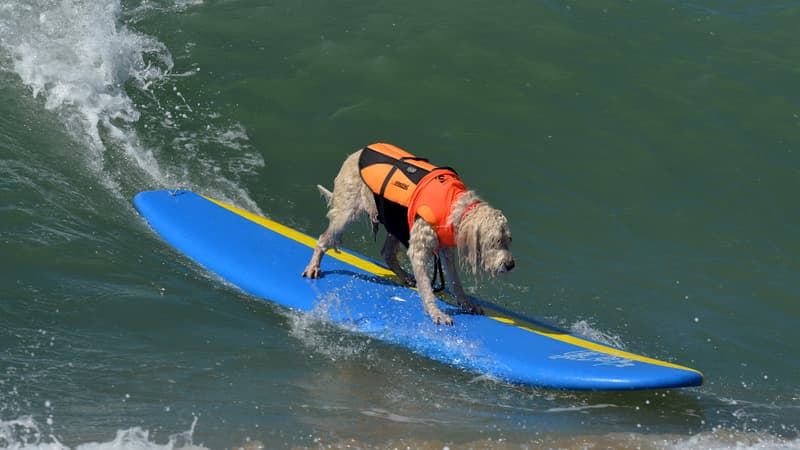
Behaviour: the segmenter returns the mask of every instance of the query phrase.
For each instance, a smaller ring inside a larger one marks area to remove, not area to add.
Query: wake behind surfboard
[[[316,243],[314,238],[273,221],[188,190],[140,192],[134,199],[135,206],[150,225],[166,242],[204,267],[249,294],[295,310],[311,312],[333,294],[340,299],[339,306],[327,309],[327,319],[350,330],[403,347],[439,362],[512,383],[551,388],[585,390],[615,390],[658,389],[701,385],[704,377],[698,370],[638,355],[575,335],[484,301],[479,302],[486,313],[482,316],[462,314],[457,307],[440,300],[439,307],[457,320],[454,326],[436,326],[425,313],[417,291],[397,284],[391,271],[380,264],[352,252],[329,253],[322,278],[311,280],[299,276]]]

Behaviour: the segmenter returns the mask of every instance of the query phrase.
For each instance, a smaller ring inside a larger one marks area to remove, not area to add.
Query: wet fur
[[[507,220],[501,212],[479,199],[473,191],[469,190],[458,198],[447,220],[454,225],[456,233],[456,248],[442,247],[439,252],[447,278],[451,281],[453,293],[460,307],[467,313],[482,314],[482,309],[471,301],[464,291],[459,278],[456,266],[456,249],[461,264],[475,277],[482,271],[494,276],[512,269],[515,263],[509,248],[511,234]],[[322,256],[330,249],[338,250],[344,230],[356,219],[364,213],[368,216],[376,233],[378,228],[378,214],[373,193],[361,178],[358,166],[360,150],[346,159],[335,179],[333,193],[319,185],[318,188],[328,204],[327,216],[329,225],[319,238],[313,254],[301,276],[318,279],[322,274],[320,267]],[[439,246],[437,234],[430,224],[418,217],[410,231],[409,247],[407,251],[413,274],[407,273],[401,266],[397,258],[401,244],[392,234],[387,234],[381,253],[388,266],[406,285],[418,287],[426,311],[435,323],[453,324],[452,318],[437,307],[428,269],[432,266],[434,252]],[[481,201],[465,214],[465,209],[476,201]]]

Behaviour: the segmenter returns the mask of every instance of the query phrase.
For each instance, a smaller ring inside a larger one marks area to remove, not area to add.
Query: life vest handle
[[[400,157],[399,160],[404,161],[418,161],[429,162],[428,158],[413,156],[407,156],[403,157]]]
[[[437,293],[442,291],[446,288],[446,284],[443,271],[441,259],[439,255],[435,253],[434,258],[434,264],[431,285],[433,292]],[[437,278],[440,280],[440,284],[436,286]]]

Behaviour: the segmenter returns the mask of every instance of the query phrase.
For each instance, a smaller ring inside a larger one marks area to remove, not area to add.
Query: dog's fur
[[[447,222],[454,224],[458,254],[461,262],[476,277],[480,269],[493,276],[513,269],[515,263],[509,248],[511,234],[506,217],[498,210],[481,201],[473,191],[468,190],[458,198],[451,211]],[[430,224],[418,216],[410,231],[408,253],[413,273],[413,277],[402,268],[397,258],[400,241],[388,233],[381,252],[389,268],[407,285],[418,287],[426,311],[435,323],[453,325],[452,318],[437,308],[428,268],[432,266],[434,255],[437,249],[447,276],[452,284],[453,292],[460,307],[466,312],[474,314],[483,314],[481,307],[470,300],[464,291],[459,279],[455,263],[455,249],[450,247],[440,247],[436,232]],[[343,232],[362,212],[368,215],[376,233],[378,224],[378,212],[373,193],[361,178],[358,163],[361,150],[346,159],[334,181],[334,189],[332,193],[319,185],[320,192],[327,198],[329,226],[319,238],[313,254],[301,276],[318,279],[321,275],[320,264],[324,253],[332,248],[338,250]]]

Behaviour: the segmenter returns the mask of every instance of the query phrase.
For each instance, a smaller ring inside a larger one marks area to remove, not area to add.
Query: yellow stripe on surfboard
[[[591,351],[640,362],[666,367],[694,372],[703,376],[702,372],[691,368],[627,352],[544,327],[522,320],[499,315],[488,314],[487,317],[500,322],[559,341],[571,344]],[[286,237],[312,248],[316,247],[316,239],[279,223],[207,196],[201,196],[219,206]],[[379,276],[393,278],[397,278],[391,270],[347,252],[342,251],[334,252],[327,253],[332,257]],[[496,314],[503,314],[488,307],[490,311]]]
[[[316,239],[272,220],[263,217],[204,195],[202,197],[249,220],[265,227],[279,234],[312,248],[316,247]],[[328,253],[329,256],[377,275],[387,277],[393,277],[394,273],[390,270],[381,266],[349,253],[342,251],[333,251]]]
[[[578,337],[534,325],[535,328],[527,325],[517,323],[515,319],[498,316],[490,316],[492,319],[541,335],[560,341],[568,343],[593,351],[609,355],[655,365],[690,371],[703,375],[700,371],[687,367],[631,353],[611,347],[582,339]]]

